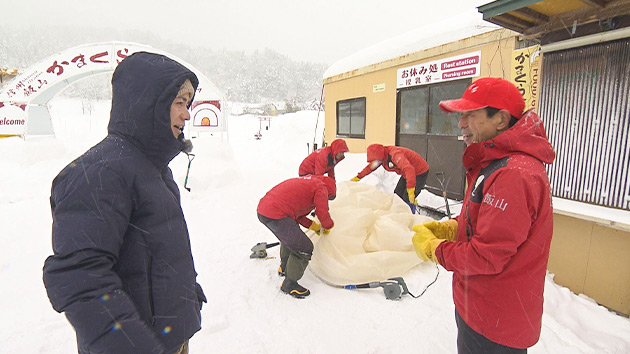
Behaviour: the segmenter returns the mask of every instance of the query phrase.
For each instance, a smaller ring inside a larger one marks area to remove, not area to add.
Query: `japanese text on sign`
[[[469,77],[478,76],[480,71],[481,52],[478,51],[457,56],[430,62],[418,64],[410,67],[402,68],[397,70],[397,88],[407,87],[447,81]]]
[[[537,108],[538,102],[538,86],[540,71],[540,45],[519,49],[512,51],[511,72],[511,77],[512,81],[522,94],[526,104],[525,109]]]
[[[108,50],[103,50],[96,53],[75,53],[64,58],[58,58],[45,66],[32,72],[31,74],[16,82],[13,86],[6,89],[6,98],[11,99],[15,99],[16,97],[27,98],[43,90],[48,86],[52,86],[58,81],[64,79],[64,72],[70,69],[77,70],[88,70],[82,68],[86,67],[90,68],[95,65],[111,65],[110,51]],[[116,65],[131,53],[128,48],[122,48],[115,51],[115,59]],[[89,51],[89,48],[84,50]]]

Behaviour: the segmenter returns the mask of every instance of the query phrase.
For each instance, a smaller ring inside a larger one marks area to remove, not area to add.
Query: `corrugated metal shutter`
[[[630,210],[630,184],[629,180],[630,152],[629,136],[630,126],[630,39],[626,39],[544,54],[541,88],[540,115],[544,121],[550,141],[556,150],[557,158],[548,168],[553,195],[567,199]]]

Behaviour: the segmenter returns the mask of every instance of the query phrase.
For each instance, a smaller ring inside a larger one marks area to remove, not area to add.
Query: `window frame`
[[[336,137],[354,138],[361,139],[365,139],[366,124],[367,118],[367,102],[366,97],[357,97],[349,99],[340,100],[336,102]],[[356,102],[362,102],[364,115],[363,116],[363,130],[362,134],[352,134],[352,119],[353,118],[352,111],[352,104]],[[339,114],[340,108],[340,104],[344,104],[347,103],[350,105],[350,115],[348,119],[348,127],[349,125],[348,133],[340,133],[339,128],[340,115]]]

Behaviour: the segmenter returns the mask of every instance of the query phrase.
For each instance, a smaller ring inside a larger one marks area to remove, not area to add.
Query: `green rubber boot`
[[[284,277],[286,273],[287,264],[291,251],[287,248],[281,244],[280,251],[280,258],[281,262],[279,267],[278,270],[278,275]]]
[[[303,298],[310,295],[310,291],[296,282],[301,279],[311,258],[311,255],[306,253],[289,251],[290,255],[287,262],[286,277],[281,286],[281,291],[296,298]]]

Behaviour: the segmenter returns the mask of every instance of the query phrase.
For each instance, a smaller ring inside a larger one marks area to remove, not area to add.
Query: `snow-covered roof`
[[[329,67],[323,75],[324,79],[348,72],[357,69],[416,52],[495,30],[502,28],[484,21],[481,15],[475,9],[448,18],[444,20],[428,24],[399,36],[378,43],[340,60]]]

